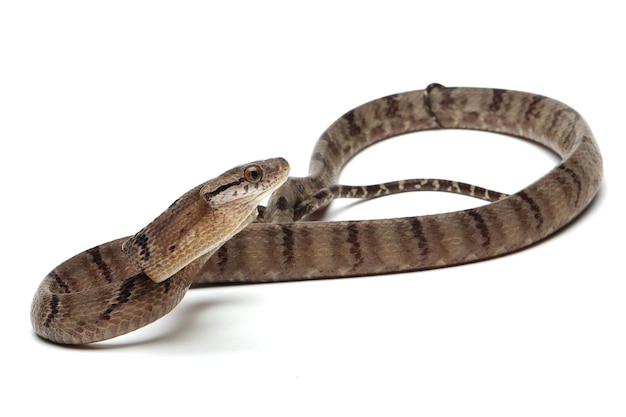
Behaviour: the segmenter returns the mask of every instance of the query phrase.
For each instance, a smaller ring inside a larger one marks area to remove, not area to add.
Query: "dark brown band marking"
[[[294,263],[294,245],[293,230],[288,226],[284,226],[281,228],[283,236],[283,241],[282,245],[284,249],[282,253],[284,261],[282,262],[289,267],[293,267]]]
[[[101,320],[109,320],[112,312],[113,312],[121,306],[129,301],[132,294],[132,291],[135,285],[135,280],[142,276],[146,279],[150,279],[143,273],[132,276],[123,281],[118,291],[118,295],[115,302],[98,318]]]
[[[546,98],[543,96],[537,95],[535,96],[534,96],[525,113],[525,119],[530,122],[532,118],[537,118],[541,115],[538,109],[538,104]]]
[[[424,94],[423,103],[426,110],[429,115],[435,122],[439,128],[443,128],[443,126],[432,107],[430,98],[430,94],[433,89],[437,89],[444,88],[443,86],[439,84],[434,83],[429,85],[426,89],[426,94]]]
[[[582,136],[580,140],[581,145],[582,143],[587,144],[590,146],[590,150],[597,159],[597,160],[601,160],[602,158],[599,152],[599,149],[595,146],[594,141],[593,139],[588,136]]]
[[[410,220],[410,229],[413,235],[418,242],[418,248],[421,250],[420,255],[425,256],[428,254],[429,250],[428,242],[423,233],[423,228],[422,224],[418,218],[415,217]]]
[[[571,123],[571,125],[569,131],[567,135],[563,141],[563,145],[562,145],[564,149],[570,149],[572,143],[576,138],[576,130],[578,124],[581,117],[577,112],[573,112],[574,116],[574,120]]]
[[[356,123],[354,111],[353,110],[344,114],[343,118],[347,121],[349,129],[349,135],[353,137],[358,136],[361,132],[362,131],[360,126]]]
[[[475,226],[479,231],[483,239],[482,247],[489,248],[491,240],[490,239],[490,233],[486,223],[483,217],[476,211],[471,209],[466,212],[474,219]]]
[[[49,273],[49,276],[52,277],[59,287],[68,295],[71,291],[69,287],[65,281],[63,281],[61,277],[54,271],[53,271]]]
[[[577,207],[580,199],[580,197],[582,190],[582,184],[580,179],[578,175],[570,168],[565,167],[564,165],[561,165],[557,167],[563,171],[570,175],[570,176],[576,185],[577,187],[576,199],[575,200],[574,206]]]
[[[223,244],[218,250],[216,254],[218,260],[217,265],[222,272],[225,268],[228,261],[228,250],[227,245]]]
[[[111,271],[106,263],[102,258],[99,246],[97,246],[86,251],[91,256],[94,263],[95,263],[102,273],[107,282],[111,283],[113,280],[111,275]]]
[[[353,266],[353,270],[357,270],[357,269],[364,261],[364,259],[359,238],[359,233],[357,225],[354,223],[352,223],[347,226],[348,234],[347,242],[351,244],[350,253],[354,256],[355,262]]]
[[[59,299],[58,295],[54,294],[53,294],[51,298],[50,305],[50,312],[47,316],[45,321],[43,325],[46,327],[50,327],[51,322],[55,318],[59,311],[58,309]]]
[[[142,233],[136,235],[133,241],[134,244],[140,247],[141,251],[140,252],[141,255],[143,260],[145,261],[149,260],[150,256],[150,251],[148,245],[148,236]]]
[[[438,85],[439,89],[441,90],[442,98],[440,102],[441,107],[445,109],[450,109],[456,104],[455,99],[452,95],[453,91],[457,89],[454,87],[447,87],[440,85]]]
[[[503,96],[506,91],[507,90],[497,89],[493,89],[492,91],[493,95],[492,97],[492,101],[489,107],[490,112],[491,111],[496,112],[501,108],[503,101]]]
[[[286,210],[290,207],[289,206],[288,202],[285,196],[280,196],[276,204],[276,208],[279,210]]]
[[[396,117],[399,110],[399,102],[396,97],[398,96],[396,95],[389,95],[389,96],[382,98],[386,101],[387,107],[385,114],[387,118],[394,118]]]
[[[471,185],[466,183],[463,183],[459,182],[458,185],[459,190],[461,195],[462,194],[468,196],[474,196],[477,190],[480,194],[481,188],[482,187],[474,187],[474,190],[472,191]],[[451,187],[452,190],[455,190],[455,187]]]
[[[551,125],[549,126],[547,130],[549,134],[553,134],[560,120],[562,115],[570,114],[574,114],[574,120],[570,128],[570,134],[572,128],[573,130],[576,126],[577,119],[580,118],[580,115],[570,108],[564,108],[558,110],[553,113]],[[566,141],[569,140],[567,136],[563,141],[562,146],[564,146]]]
[[[330,189],[326,188],[324,188],[315,193],[312,197],[312,198],[317,200],[321,200],[325,201],[331,194],[331,193]]]
[[[528,203],[531,209],[534,213],[534,217],[537,221],[538,222],[536,228],[539,229],[542,227],[543,223],[543,218],[539,207],[534,200],[527,195],[525,191],[521,191],[517,194],[527,203]]]

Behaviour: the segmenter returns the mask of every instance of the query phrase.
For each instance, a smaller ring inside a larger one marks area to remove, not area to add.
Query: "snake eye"
[[[251,165],[251,166],[246,167],[244,171],[244,176],[247,181],[252,183],[256,183],[262,180],[263,176],[263,172],[261,168],[260,167],[255,165]]]

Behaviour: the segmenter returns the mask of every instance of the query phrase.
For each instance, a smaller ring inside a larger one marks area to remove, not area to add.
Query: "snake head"
[[[238,205],[251,204],[258,205],[260,201],[285,182],[288,178],[289,168],[287,161],[282,158],[275,158],[250,163],[238,166],[207,182],[202,185],[199,193],[210,206],[217,207],[227,205]]]
[[[121,249],[131,262],[155,282],[164,281],[195,260],[216,250],[253,220],[258,203],[287,180],[290,166],[284,158],[274,158],[237,166],[187,192],[152,222],[124,243]]]

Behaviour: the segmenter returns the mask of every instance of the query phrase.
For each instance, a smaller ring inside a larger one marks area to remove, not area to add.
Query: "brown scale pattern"
[[[232,256],[217,269],[214,259],[209,259],[194,283],[251,282],[285,281],[394,273],[454,265],[485,259],[518,250],[544,238],[574,219],[591,201],[598,191],[602,176],[602,162],[599,151],[589,127],[579,114],[565,104],[543,96],[515,91],[472,88],[448,88],[433,83],[425,90],[393,95],[367,103],[349,112],[334,123],[322,134],[314,149],[308,178],[292,178],[273,194],[266,211],[265,222],[278,224],[252,224],[224,245]],[[366,187],[339,186],[335,184],[343,166],[358,152],[376,142],[405,133],[434,129],[468,129],[488,131],[524,138],[552,149],[562,158],[561,163],[542,178],[510,196],[467,184],[441,180],[407,180],[405,184],[393,183]],[[422,189],[457,192],[490,200],[492,204],[459,212],[407,218],[350,222],[293,222],[341,197],[369,197],[413,190],[415,185],[422,183]],[[292,231],[294,257],[288,270],[280,267],[284,261],[280,253],[266,249],[264,242],[272,241],[275,233],[283,233],[286,226]],[[358,243],[359,262],[353,258]]]
[[[285,160],[278,158],[273,160],[260,161],[234,169],[189,191],[168,208],[164,213],[135,235],[115,240],[87,250],[71,258],[54,269],[41,283],[31,304],[31,320],[36,334],[55,342],[65,344],[82,344],[108,339],[137,329],[163,316],[179,303],[207,258],[215,252],[224,241],[251,222],[259,200],[285,181],[290,167]],[[248,185],[245,180],[239,180],[249,165],[263,170],[263,178]],[[168,279],[156,283],[147,273],[154,270],[165,269]],[[227,191],[237,198],[227,198],[221,202],[215,201]],[[211,198],[207,202],[206,193]]]
[[[128,238],[120,239],[86,251],[60,265],[45,278],[35,296],[31,311],[33,325],[38,335],[59,343],[89,343],[123,334],[156,320],[177,304],[190,284],[270,282],[383,274],[448,266],[486,259],[523,248],[546,237],[574,219],[592,200],[598,191],[602,177],[602,159],[590,129],[582,117],[565,104],[539,95],[499,89],[448,88],[433,83],[427,89],[388,96],[359,106],[342,116],[321,135],[313,150],[308,178],[290,178],[274,192],[266,210],[260,210],[261,220],[245,227],[250,218],[231,233],[242,230],[223,245],[203,255],[170,278],[158,284],[146,277],[145,271],[160,271],[157,263],[181,249],[175,236],[181,225],[164,222],[157,228],[148,228],[136,234],[125,255],[121,246]],[[371,144],[400,134],[433,129],[474,129],[521,137],[548,147],[561,157],[561,163],[543,177],[512,195],[508,195],[453,181],[430,179],[401,181],[364,187],[336,185],[343,166],[356,154]],[[451,213],[402,218],[346,222],[298,222],[337,198],[366,198],[418,190],[439,190],[475,196],[493,202],[485,206]],[[239,179],[227,178],[203,194],[210,203],[220,199]],[[183,205],[199,207],[196,200],[188,201],[184,196],[165,212],[166,217]],[[185,239],[185,247],[197,247],[195,239]],[[232,213],[243,203],[235,198]],[[215,227],[206,226],[205,233],[214,233]],[[244,211],[249,214],[255,208],[246,206]]]

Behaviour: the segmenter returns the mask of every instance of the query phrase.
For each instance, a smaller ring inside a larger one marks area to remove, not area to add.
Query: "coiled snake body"
[[[314,148],[308,178],[287,178],[288,163],[280,158],[240,166],[191,190],[138,234],[94,247],[62,263],[45,277],[37,291],[31,307],[31,320],[36,333],[56,343],[81,344],[107,339],[137,329],[166,314],[178,303],[191,284],[283,281],[382,274],[455,265],[509,253],[541,240],[571,221],[591,202],[600,187],[603,161],[590,129],[581,116],[567,105],[540,95],[506,90],[469,88],[448,88],[433,83],[427,89],[388,96],[365,104],[345,114],[325,131]],[[365,187],[348,187],[335,184],[343,167],[357,152],[374,143],[400,134],[433,129],[474,129],[521,137],[548,147],[560,156],[561,162],[541,179],[509,196],[458,182],[438,180],[415,180]],[[385,194],[425,189],[456,192],[490,200],[492,204],[456,212],[416,217],[360,221],[326,222],[298,222],[336,197],[365,198]],[[253,224],[259,200],[273,191],[267,207]]]

